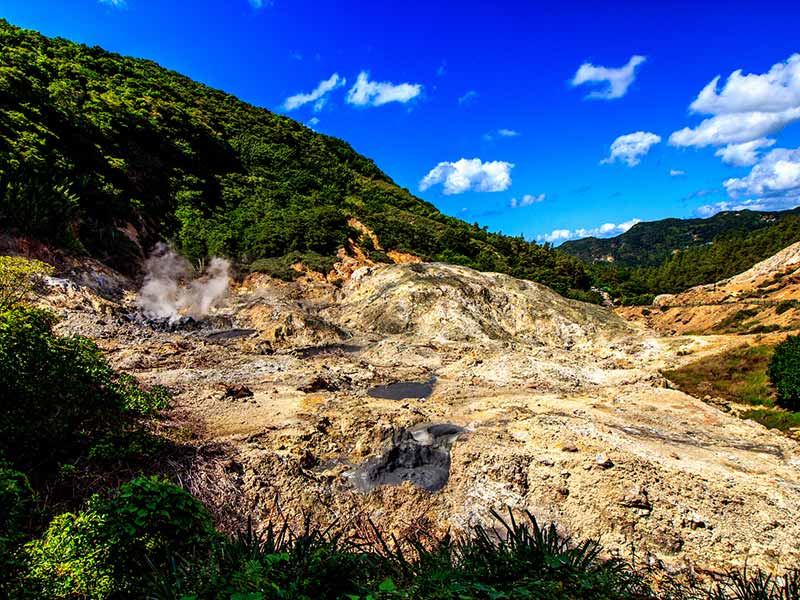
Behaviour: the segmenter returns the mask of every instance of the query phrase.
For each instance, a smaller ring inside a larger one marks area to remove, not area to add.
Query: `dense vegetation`
[[[503,272],[544,283],[561,292],[584,297],[591,282],[581,261],[516,237],[504,236],[444,215],[431,205],[397,186],[369,160],[338,139],[319,134],[290,119],[247,104],[145,60],[134,59],[16,28],[0,21],[0,226],[92,255],[127,271],[138,262],[142,250],[158,239],[170,238],[191,260],[221,254],[246,265],[265,258],[278,258],[290,253],[314,253],[331,257],[350,237],[358,241],[359,233],[348,226],[348,219],[354,216],[376,232],[384,248],[412,252],[422,257]]]
[[[784,341],[778,344],[775,348],[774,354],[770,362],[768,372],[769,378],[776,391],[777,403],[788,410],[800,411],[800,336],[788,336]]]
[[[564,242],[560,247],[564,252],[590,263],[605,262],[611,257],[613,264],[625,267],[656,267],[668,260],[674,252],[707,245],[724,236],[732,235],[742,238],[748,233],[774,225],[793,215],[800,215],[800,208],[786,211],[762,212],[745,210],[720,212],[710,218],[695,218],[685,219],[671,218],[655,221],[638,223],[624,233],[614,237],[604,239],[592,237]]]
[[[607,291],[622,304],[646,304],[651,302],[654,295],[665,293],[677,293],[697,285],[716,282],[744,271],[788,246],[800,240],[800,215],[797,210],[774,213],[775,217],[767,217],[770,213],[753,213],[746,211],[724,214],[739,215],[743,222],[749,224],[762,223],[761,227],[751,230],[733,228],[720,230],[719,222],[713,230],[716,234],[712,240],[699,246],[675,247],[659,264],[642,266],[624,266],[613,263],[595,263],[592,268],[595,285]],[[638,248],[642,253],[646,252],[644,248]],[[626,242],[628,249],[632,243]]]

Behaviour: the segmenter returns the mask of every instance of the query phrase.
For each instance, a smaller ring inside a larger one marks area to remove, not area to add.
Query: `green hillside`
[[[161,238],[174,240],[183,253],[194,260],[210,255],[226,255],[245,267],[260,259],[300,252],[331,256],[349,239],[359,235],[347,226],[348,217],[356,217],[376,232],[384,248],[408,251],[427,259],[451,262],[536,280],[572,296],[585,296],[591,282],[583,263],[565,254],[443,215],[433,206],[394,184],[371,160],[358,154],[346,142],[317,133],[290,119],[246,103],[145,60],[136,59],[23,30],[0,20],[0,227],[95,256],[122,270],[134,270],[148,247]]]
[[[791,216],[800,214],[800,208],[777,212],[760,212],[747,210],[722,212],[708,218],[679,219],[671,218],[650,222],[638,223],[626,232],[616,237],[603,239],[591,237],[566,242],[560,246],[559,250],[588,262],[608,262],[627,267],[648,267],[659,266],[670,258],[675,252],[708,244],[721,237],[738,236],[744,240],[745,234],[772,226]]]
[[[708,242],[686,248],[675,248],[658,265],[627,267],[617,263],[597,262],[591,267],[595,285],[606,290],[616,299],[625,304],[649,303],[655,295],[663,293],[677,293],[697,285],[711,283],[730,277],[746,270],[790,245],[800,240],[800,211],[796,210],[774,213],[758,213],[746,211],[734,213],[724,213],[717,223],[729,222],[741,217],[744,222],[752,223],[759,219],[764,223],[762,227],[749,231],[734,227],[719,233]],[[673,230],[681,229],[677,225]]]

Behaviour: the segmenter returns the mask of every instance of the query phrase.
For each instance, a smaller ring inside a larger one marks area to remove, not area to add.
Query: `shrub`
[[[42,310],[18,307],[0,313],[0,386],[5,398],[0,404],[0,452],[23,469],[34,464],[41,468],[58,461],[73,462],[96,442],[113,434],[125,432],[137,416],[150,415],[167,404],[166,391],[162,389],[146,392],[140,389],[131,378],[120,377],[110,367],[95,344],[84,337],[57,337],[52,330],[55,320],[53,315]]]
[[[22,473],[11,468],[8,464],[0,461],[0,597],[6,597],[6,589],[19,567],[16,552],[17,547],[24,538],[24,524],[33,506],[33,492],[26,476]]]
[[[800,411],[800,336],[788,336],[784,341],[777,345],[768,369],[769,378],[777,393],[777,404],[789,410]]]
[[[42,538],[29,543],[25,548],[26,570],[22,585],[32,597],[101,599],[116,594],[140,598],[148,585],[147,580],[153,568],[164,568],[173,554],[197,555],[198,551],[207,553],[216,536],[210,515],[203,505],[186,491],[157,478],[138,478],[123,486],[110,498],[93,497],[82,512],[62,514],[53,520]]]
[[[67,513],[55,517],[42,537],[26,545],[25,550],[26,567],[17,594],[25,598],[75,599],[82,598],[90,600],[106,598],[117,588],[114,566],[111,560],[111,541],[106,537],[107,517],[92,508],[88,509],[77,514]]]
[[[797,308],[800,303],[796,300],[783,300],[777,304],[775,310],[776,314],[782,314],[787,311],[791,309]]]
[[[17,304],[29,301],[32,297],[41,290],[46,277],[52,274],[53,270],[52,266],[41,261],[22,257],[0,256],[0,310],[6,310]]]

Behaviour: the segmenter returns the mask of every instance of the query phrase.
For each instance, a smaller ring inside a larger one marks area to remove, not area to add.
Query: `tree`
[[[768,369],[768,374],[771,382],[777,392],[777,404],[789,410],[800,411],[800,336],[788,336],[784,341],[777,345]]]
[[[22,257],[0,256],[0,311],[8,309],[17,304],[28,302],[43,289],[45,278],[53,273],[53,267],[41,261]]]

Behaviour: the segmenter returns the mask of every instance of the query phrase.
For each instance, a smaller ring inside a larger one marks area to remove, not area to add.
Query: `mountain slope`
[[[655,295],[666,293],[678,293],[698,285],[713,283],[741,272],[800,240],[800,215],[797,210],[774,213],[754,213],[747,211],[736,213],[727,213],[715,223],[705,223],[705,235],[714,230],[719,231],[722,224],[729,223],[729,228],[716,235],[711,241],[685,248],[674,248],[658,265],[629,267],[613,262],[595,262],[591,267],[595,285],[609,293],[617,302],[624,304],[649,304]],[[667,220],[678,223],[671,230],[687,232],[695,219],[685,221]],[[645,254],[641,238],[632,242],[624,240],[619,243]],[[754,225],[759,223],[763,226],[750,231],[740,228]]]
[[[789,216],[800,214],[800,208],[777,212],[761,212],[745,210],[721,212],[711,217],[687,219],[670,218],[657,221],[638,223],[626,232],[615,237],[603,239],[592,237],[564,242],[560,247],[562,251],[588,262],[609,262],[628,267],[658,266],[664,262],[676,251],[705,245],[724,235],[738,234],[742,236],[747,233],[777,224]]]
[[[642,320],[650,327],[664,333],[673,334],[700,333],[767,333],[775,331],[787,331],[800,329],[800,242],[797,242],[739,274],[710,284],[693,287],[676,295],[667,294],[655,299],[655,308],[632,307],[618,309],[625,318]]]
[[[260,258],[310,252],[331,256],[351,237],[371,251],[373,243],[347,224],[353,216],[376,233],[384,250],[408,251],[429,260],[437,260],[508,273],[544,283],[561,292],[579,296],[591,283],[582,264],[576,259],[520,239],[499,235],[444,215],[431,205],[397,186],[369,160],[338,139],[319,134],[290,119],[247,104],[145,60],[134,59],[16,28],[0,19],[0,227],[88,253],[130,273],[155,240],[174,239],[184,254],[193,259],[222,254],[246,265]]]

